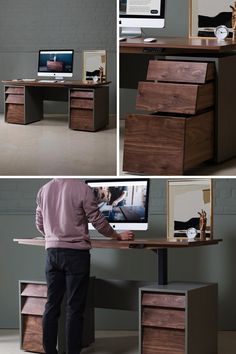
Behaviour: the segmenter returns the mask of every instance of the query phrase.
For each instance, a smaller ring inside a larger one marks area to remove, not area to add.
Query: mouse
[[[144,40],[143,41],[147,43],[154,42],[158,41],[155,39],[157,38],[144,38]]]

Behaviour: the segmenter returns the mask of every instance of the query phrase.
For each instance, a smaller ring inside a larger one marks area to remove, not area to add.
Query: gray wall
[[[23,246],[13,243],[12,238],[33,237],[38,235],[34,225],[35,198],[38,188],[48,180],[41,179],[0,179],[0,282],[1,286],[0,297],[0,328],[13,328],[18,326],[18,280],[44,280],[44,261],[45,251],[42,247]],[[216,246],[169,251],[169,280],[181,280],[215,282],[219,282],[219,328],[226,330],[236,330],[236,308],[235,304],[236,284],[234,277],[236,266],[236,259],[235,255],[236,243],[235,231],[236,227],[236,179],[216,179],[214,183],[214,226],[216,238],[223,238],[223,242]],[[92,250],[92,273],[98,277],[107,278],[142,280],[152,281],[156,280],[156,260],[153,252],[145,250],[98,250]],[[150,194],[150,220],[148,232],[137,232],[136,237],[149,238],[162,238],[166,236],[166,179],[152,179]],[[114,310],[106,310],[98,309],[96,319],[96,327],[102,329],[111,329],[115,328],[128,329],[137,328],[137,313]]]
[[[184,37],[188,36],[189,26],[189,0],[166,0],[166,10],[165,15],[166,19],[165,28],[163,29],[144,29],[144,33],[149,37],[156,37],[158,40],[158,37]],[[120,118],[124,119],[126,114],[131,112],[135,113],[136,89],[132,89],[122,88],[120,91]],[[134,58],[134,55],[130,55],[133,59],[131,67],[132,67],[132,72],[136,72],[136,75],[139,75],[139,80],[145,80],[146,75],[145,72],[143,78],[143,72],[141,69],[141,77],[140,74],[140,65],[142,65],[140,59]],[[125,77],[130,67],[130,62],[126,60],[126,64],[121,66],[121,76],[122,74],[122,70]],[[144,61],[143,65],[147,66]]]
[[[37,74],[38,49],[75,49],[74,66],[74,79],[82,79],[82,51],[89,49],[106,49],[108,56],[108,79],[112,81],[110,93],[110,113],[116,113],[116,0],[43,0],[39,1],[35,0],[0,0],[0,80],[19,78],[35,78]],[[61,103],[56,105],[47,105],[46,112],[64,113],[67,112],[66,104]],[[0,111],[3,112],[3,85],[1,85],[0,96]]]

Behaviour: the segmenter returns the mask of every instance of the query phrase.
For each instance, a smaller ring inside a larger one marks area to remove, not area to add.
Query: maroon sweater
[[[68,179],[54,179],[42,187],[39,191],[37,196],[36,225],[37,229],[45,236],[46,244],[46,248],[62,248],[85,249],[90,249],[91,246],[88,229],[88,221],[92,223],[99,233],[109,237],[113,234],[113,230],[98,208],[97,202],[93,192],[90,187],[83,182],[75,179]]]

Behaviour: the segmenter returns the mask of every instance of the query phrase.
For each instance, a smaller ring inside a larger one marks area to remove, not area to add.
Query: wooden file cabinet
[[[47,298],[47,285],[43,282],[38,282],[20,281],[19,285],[20,301],[20,346],[22,350],[30,352],[41,353],[45,353],[43,346],[42,319]],[[90,278],[90,288],[86,310],[85,317],[83,337],[83,346],[85,347],[94,342],[94,311],[93,296],[94,278]],[[59,322],[59,326],[58,347],[61,352],[65,352],[65,332],[64,328],[65,320],[65,302],[62,306],[61,316]]]
[[[140,289],[139,305],[140,319],[140,354],[217,354],[217,284],[172,283],[166,286],[153,286]]]
[[[205,161],[212,159],[214,154],[214,63],[205,63],[155,60],[157,61],[150,61],[147,76],[148,81],[139,83],[136,104],[137,109],[143,110],[146,114],[132,114],[127,116],[126,120],[124,146],[124,163],[123,170],[127,172],[156,175],[174,175],[181,174]]]
[[[75,130],[96,131],[108,125],[109,121],[109,114],[108,110],[109,104],[109,89],[106,85],[95,89],[71,89],[69,94],[70,110],[69,114],[70,118],[70,128]]]
[[[24,111],[25,94],[25,90],[24,87],[16,87],[6,86],[5,89],[5,118],[6,122],[10,123],[25,124]]]

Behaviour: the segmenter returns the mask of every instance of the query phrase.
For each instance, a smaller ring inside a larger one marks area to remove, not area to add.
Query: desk
[[[208,129],[214,137],[214,143],[197,151],[203,144],[199,142],[194,149],[193,145],[187,146],[188,142],[185,138],[180,136],[184,129],[183,124],[184,120],[172,119],[171,124],[168,119],[171,115],[173,119],[173,109],[169,109],[169,117],[167,114],[167,106],[158,107],[158,98],[156,98],[157,104],[156,111],[163,112],[167,115],[165,119],[167,125],[174,124],[173,130],[179,132],[178,141],[179,156],[184,160],[184,154],[196,155],[195,162],[186,161],[186,166],[177,167],[174,171],[165,166],[150,170],[144,169],[146,173],[157,174],[182,174],[189,168],[193,168],[197,164],[213,158],[215,162],[219,163],[236,156],[236,141],[234,132],[236,129],[236,123],[234,111],[236,96],[236,91],[230,88],[236,75],[236,43],[230,39],[225,41],[218,41],[214,39],[186,38],[158,38],[157,42],[145,44],[141,38],[127,40],[120,43],[120,57],[121,87],[126,88],[137,88],[140,81],[146,80],[147,67],[150,59],[155,59],[165,61],[188,62],[190,66],[187,74],[193,72],[190,63],[213,63],[214,67],[214,76],[211,81],[214,86],[214,110],[213,125],[209,118],[207,123]],[[156,160],[164,157],[166,162],[170,156],[166,152],[172,148],[168,134],[162,131],[162,145],[156,148],[155,153],[160,155],[155,155]],[[180,71],[179,80],[164,77],[155,78],[163,87],[168,82],[182,90],[188,90],[190,82],[184,82]],[[197,124],[197,117],[191,128],[190,136],[189,140],[194,140],[194,137],[201,135],[201,129],[204,125],[203,121],[206,117],[200,117]],[[130,172],[144,173],[141,166],[137,167],[134,166],[133,171],[129,171],[129,166],[132,162],[130,157],[125,164],[125,171]],[[136,130],[141,129],[146,129],[145,120],[141,122],[141,118],[137,118],[133,124],[136,125]],[[145,160],[141,156],[137,155],[138,147],[134,147],[135,143],[125,139],[125,143],[130,144],[135,151],[136,160]],[[180,92],[174,94],[169,91],[169,98],[174,97],[181,102]],[[153,139],[149,137],[150,142],[149,151],[153,149]],[[145,148],[148,143],[145,140],[143,152],[147,156]],[[140,119],[140,127],[137,127],[137,119]],[[210,142],[211,136],[206,136],[204,140],[208,139]],[[200,84],[201,89],[207,82]],[[173,144],[177,144],[175,135]],[[132,134],[129,127],[128,135]],[[190,83],[196,85],[196,80]],[[159,131],[160,127],[153,127]],[[183,113],[182,117],[185,112],[184,108],[181,113]],[[187,123],[192,123],[190,118]],[[174,160],[177,158],[175,153]],[[189,134],[186,129],[185,133]]]
[[[33,81],[15,80],[11,81],[3,81],[5,88],[5,120],[7,123],[20,124],[29,124],[43,119],[43,101],[46,100],[68,102],[69,127],[75,130],[96,131],[106,126],[109,122],[109,82],[97,83],[90,82],[86,83],[82,81],[59,81],[45,82],[38,80]]]
[[[91,240],[92,248],[103,249],[144,249],[157,251],[159,267],[159,284],[136,282],[95,279],[95,292],[94,307],[103,308],[113,308],[127,310],[135,310],[139,309],[140,342],[139,346],[140,350],[140,354],[148,353],[153,354],[174,353],[174,348],[179,347],[175,354],[210,354],[208,353],[217,354],[217,284],[191,283],[171,283],[167,285],[167,248],[184,248],[216,245],[222,240],[218,239],[206,241],[184,242],[172,242],[165,240],[154,240],[140,239],[132,241],[100,240]],[[45,246],[45,241],[42,239],[14,239],[15,242],[22,245]],[[140,288],[139,307],[136,295],[138,287]],[[41,284],[36,284],[34,290],[38,288],[37,292],[41,291]],[[88,338],[93,338],[92,334],[87,328]],[[39,337],[36,345],[41,345]],[[32,329],[29,324],[28,330],[32,333]],[[42,292],[46,293],[45,284]],[[21,338],[25,338],[24,333],[21,333]],[[24,347],[24,340],[22,348],[27,350],[27,346]],[[28,282],[24,282],[24,286],[28,286]],[[34,348],[31,345],[31,352]],[[21,297],[25,294],[21,292]]]

